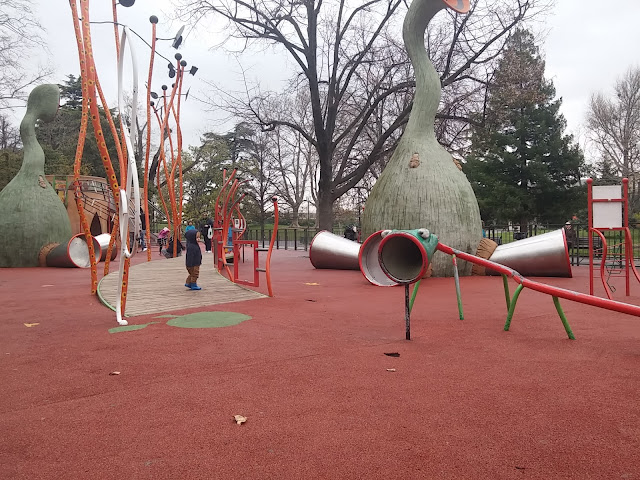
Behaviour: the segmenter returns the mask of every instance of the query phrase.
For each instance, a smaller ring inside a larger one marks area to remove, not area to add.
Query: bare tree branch
[[[11,109],[24,104],[30,87],[38,85],[52,73],[51,67],[38,67],[36,72],[29,71],[30,62],[33,57],[32,53],[36,49],[47,51],[47,46],[41,35],[43,28],[37,19],[33,6],[32,0],[3,0],[0,12],[0,72],[0,110]]]

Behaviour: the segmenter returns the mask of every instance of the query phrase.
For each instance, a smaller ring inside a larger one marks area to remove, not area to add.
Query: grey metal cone
[[[100,256],[98,261],[102,262],[106,260],[107,253],[111,235],[107,233],[103,233],[92,238],[99,244],[100,250],[96,249],[96,257]],[[114,243],[111,254],[110,260],[114,260],[117,254],[118,249],[116,244]]]
[[[338,269],[359,270],[358,256],[360,248],[360,244],[356,242],[334,234],[327,231],[320,231],[314,237],[309,248],[309,254],[310,260],[313,266],[318,269]]]
[[[90,267],[89,250],[83,234],[77,234],[70,239],[67,243],[60,244],[49,253],[46,258],[46,265],[49,267],[73,267],[86,268]]]
[[[567,243],[564,228],[554,231],[498,246],[490,258],[491,261],[507,266],[517,271],[524,276],[545,277],[572,277],[571,267]],[[486,275],[498,275],[498,273],[487,268]]]

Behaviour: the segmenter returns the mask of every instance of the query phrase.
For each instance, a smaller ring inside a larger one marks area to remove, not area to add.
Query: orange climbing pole
[[[149,200],[149,162],[151,143],[151,88],[155,55],[156,35],[156,28],[158,21],[158,17],[152,16],[150,22],[152,26],[151,39],[151,49],[147,82],[146,109],[146,117],[147,129],[146,142],[144,170],[143,191],[143,200],[145,220],[145,230],[144,234],[146,238],[147,254],[147,261],[151,261],[151,245],[150,220],[148,204]]]

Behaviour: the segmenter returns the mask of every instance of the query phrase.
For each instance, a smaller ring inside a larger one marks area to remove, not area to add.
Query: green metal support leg
[[[569,339],[574,340],[576,339],[567,320],[559,301],[558,297],[553,296],[553,301],[556,309],[560,317],[564,327]]]
[[[409,311],[411,311],[416,298],[418,292],[418,288],[420,284],[421,280],[418,280],[414,285],[413,291],[410,299],[409,306]]]
[[[454,276],[456,292],[459,317],[460,320],[464,320],[463,308],[462,303],[461,296],[461,292],[459,279],[459,275],[457,265],[456,256],[452,254],[452,259],[454,271]]]
[[[507,310],[511,309],[510,308],[510,294],[507,275],[503,274],[502,275],[505,294],[505,295]]]
[[[510,301],[509,305],[510,304],[506,321],[504,328],[504,331],[509,331],[511,320],[513,316],[518,298],[520,294],[524,287],[522,284],[519,284],[514,293],[513,297]]]

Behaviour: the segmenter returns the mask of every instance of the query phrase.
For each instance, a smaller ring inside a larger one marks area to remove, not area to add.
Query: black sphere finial
[[[157,22],[159,21],[157,16],[153,15],[149,18],[150,23],[155,24],[159,23]]]
[[[161,87],[163,91],[166,91],[168,89],[167,85],[162,85],[162,87]]]
[[[181,60],[180,63],[180,64],[182,67],[186,67],[187,63],[185,60]]]
[[[134,5],[135,1],[136,0],[120,0],[119,3],[121,5],[124,7],[130,7]]]
[[[177,61],[178,59],[178,61],[182,59],[182,54],[180,53],[176,53],[174,56]]]

